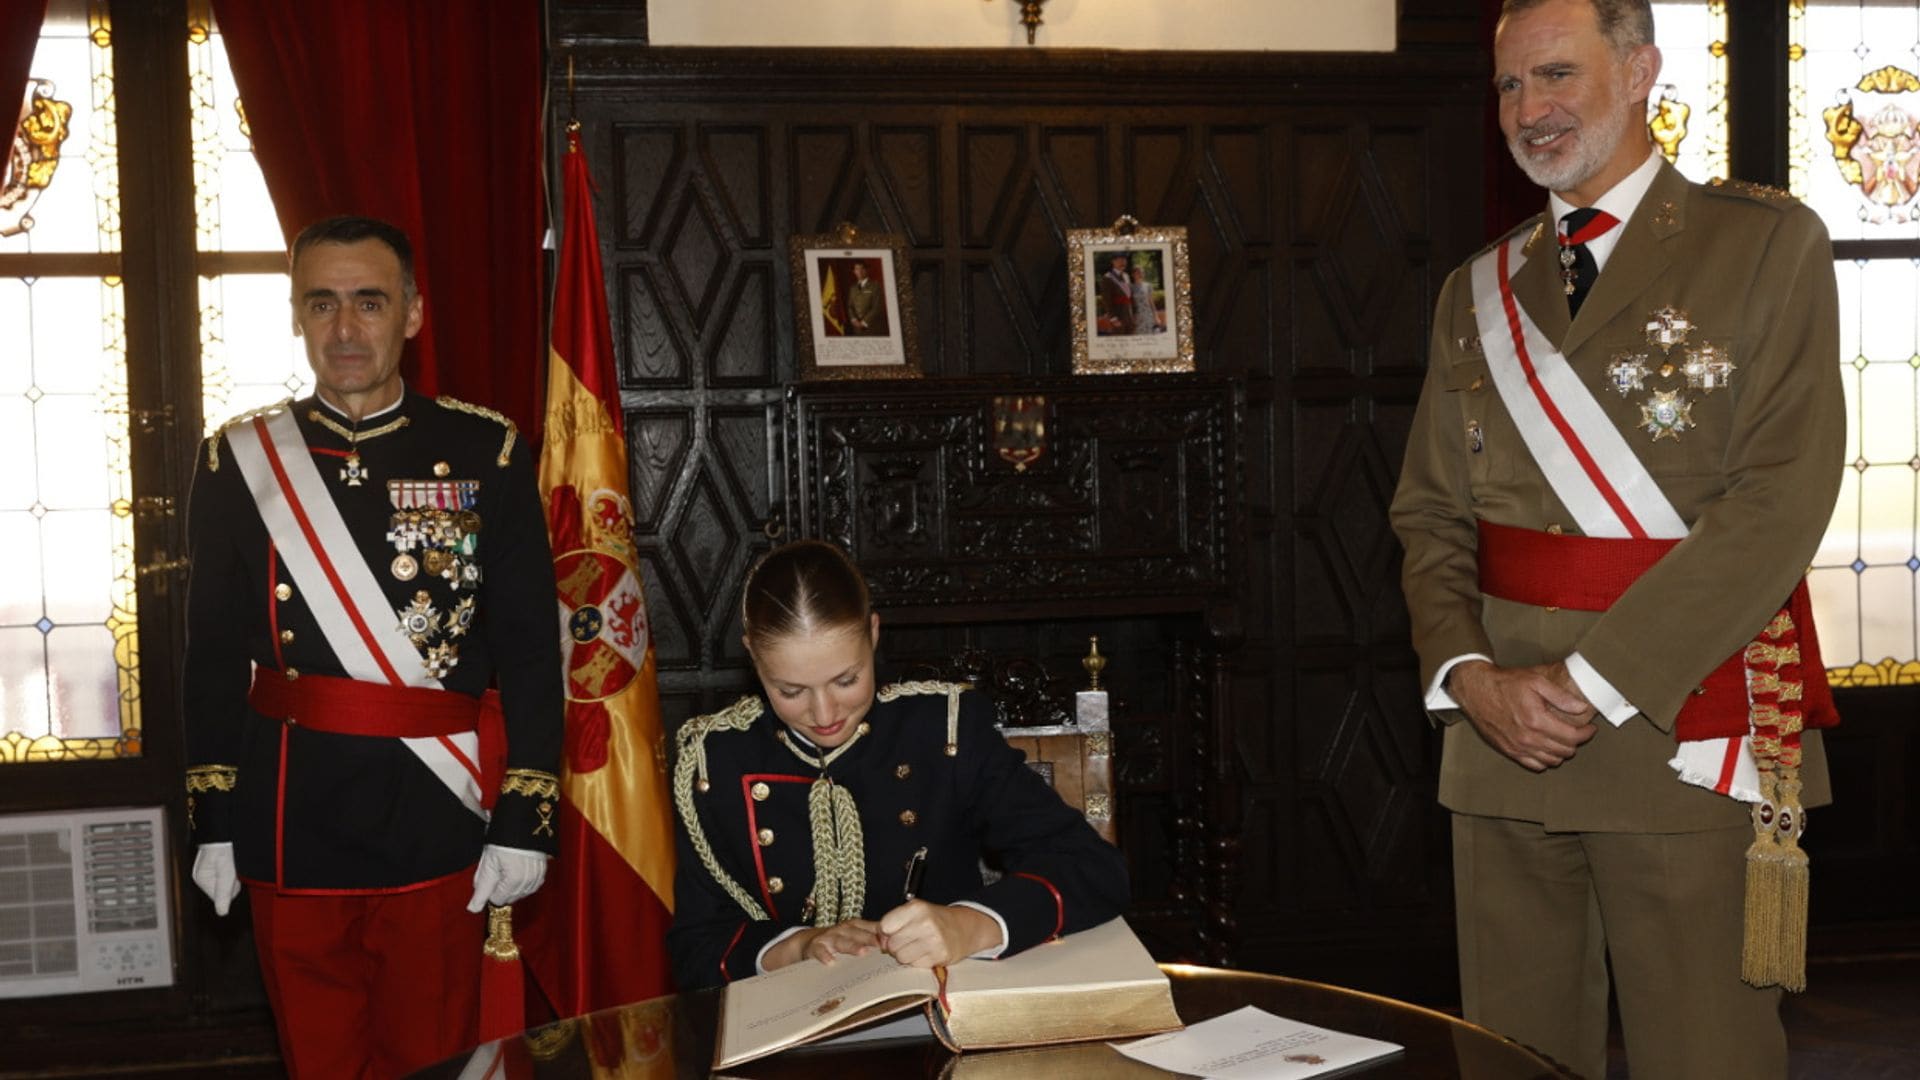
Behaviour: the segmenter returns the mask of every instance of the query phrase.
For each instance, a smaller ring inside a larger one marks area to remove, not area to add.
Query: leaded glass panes
[[[1790,189],[1821,214],[1835,240],[1920,238],[1920,66],[1920,7],[1909,0],[1849,0],[1845,2],[1793,1],[1789,21]]]
[[[243,101],[239,98],[223,42],[205,0],[190,3],[188,33],[197,241],[200,252],[283,253],[283,237],[252,147]],[[208,431],[239,412],[312,391],[311,371],[291,331],[290,280],[285,272],[222,273],[202,275],[199,285],[203,421]]]
[[[53,0],[30,69],[30,111],[14,134],[14,159],[31,161],[23,176],[8,175],[11,214],[0,210],[0,252],[18,272],[0,283],[0,459],[11,463],[0,481],[0,538],[7,553],[0,575],[0,761],[49,760],[139,753],[140,711],[123,287],[117,274],[120,243],[117,130],[113,118],[112,38],[104,1]],[[60,257],[64,270],[38,272],[41,257]]]
[[[1728,176],[1728,139],[1727,14],[1724,0],[1714,2],[1654,3],[1656,42],[1662,54],[1662,71],[1649,100],[1649,128],[1656,144],[1684,175],[1698,183]]]
[[[1920,302],[1920,261],[1893,259],[1844,261],[1835,266],[1841,295],[1842,371],[1850,417],[1842,490],[1830,530],[1810,573],[1825,663],[1836,685],[1869,685],[1920,682],[1920,622],[1916,618],[1916,601],[1920,601],[1920,407],[1920,331],[1916,330],[1916,309]]]
[[[222,38],[207,11],[205,0],[191,4],[188,37],[197,238],[199,251],[282,251],[285,243],[252,146],[250,134]]]
[[[312,393],[312,372],[300,343],[292,336],[289,297],[290,282],[287,274],[227,274],[200,279],[204,421],[209,430],[242,411],[292,396],[303,396]]]
[[[0,309],[21,313],[17,346],[0,353],[0,452],[20,463],[0,484],[0,532],[10,556],[0,568],[0,633],[11,656],[0,669],[0,762],[134,752],[140,727],[135,616],[132,503],[121,285],[117,278],[50,277],[0,282]]]
[[[30,66],[26,90],[27,114],[21,125],[8,134],[8,157],[32,163],[18,174],[8,169],[0,199],[0,253],[32,252],[41,253],[116,252],[120,250],[117,143],[111,100],[113,91],[111,42],[104,1],[57,0],[49,5],[43,31]],[[19,100],[0,101],[0,115],[11,116]]]
[[[1835,240],[1841,309],[1841,362],[1849,413],[1845,472],[1839,502],[1810,576],[1829,681],[1839,685],[1920,684],[1920,517],[1920,271],[1920,7],[1910,2],[1791,0],[1789,7],[1789,173],[1791,190],[1823,216]]]

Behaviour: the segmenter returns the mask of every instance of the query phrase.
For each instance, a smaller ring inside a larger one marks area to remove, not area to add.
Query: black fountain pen
[[[922,846],[911,855],[906,864],[906,876],[903,892],[905,901],[911,901],[917,898],[921,890],[926,868],[927,848]]]

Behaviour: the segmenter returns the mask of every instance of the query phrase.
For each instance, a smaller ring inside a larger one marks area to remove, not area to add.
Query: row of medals
[[[1640,403],[1640,426],[1653,440],[1674,439],[1696,426],[1691,416],[1693,401],[1685,392],[1696,389],[1705,395],[1729,386],[1736,366],[1727,347],[1703,341],[1698,346],[1688,346],[1689,335],[1697,328],[1686,312],[1668,305],[1652,312],[1644,328],[1649,351],[1615,353],[1605,370],[1605,388],[1617,391],[1623,398],[1635,390],[1647,393]],[[1648,384],[1656,380],[1684,379],[1684,386],[1676,385],[1669,389],[1650,389]],[[1660,355],[1657,367],[1651,351],[1656,348]]]
[[[471,592],[481,581],[481,569],[476,555],[482,518],[470,508],[477,493],[477,482],[393,481],[388,486],[394,507],[386,538],[399,551],[389,566],[393,577],[403,582],[415,579],[421,572],[444,579],[455,593],[464,588],[470,591],[442,614],[426,589],[418,590],[410,604],[397,610],[399,628],[422,653],[423,664],[429,674],[441,678],[459,663],[456,639],[468,633],[474,615],[476,598]],[[417,500],[454,504],[462,509],[413,505]]]

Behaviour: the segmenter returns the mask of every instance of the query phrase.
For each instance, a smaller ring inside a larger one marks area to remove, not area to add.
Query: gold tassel
[[[1791,636],[1795,628],[1789,615],[1782,610],[1746,654],[1753,734],[1751,744],[1763,800],[1751,809],[1755,838],[1747,850],[1742,969],[1742,980],[1757,987],[1777,985],[1794,993],[1806,989],[1806,939],[1810,883],[1809,857],[1798,841],[1806,827],[1801,799],[1799,734],[1804,720],[1798,709],[1780,707],[1781,702],[1798,702],[1803,688],[1796,678],[1799,656],[1796,644],[1775,647],[1765,642]]]
[[[513,961],[520,957],[512,932],[511,905],[491,907],[488,912],[488,934],[483,946],[483,953],[487,958],[498,961]]]
[[[1776,875],[1770,871],[1775,864],[1772,856],[1777,846],[1773,838],[1772,822],[1774,795],[1771,769],[1762,771],[1760,779],[1761,801],[1753,805],[1750,812],[1755,835],[1746,852],[1742,960],[1742,980],[1753,985],[1764,985],[1772,963],[1772,950],[1775,939],[1773,923],[1777,914],[1777,905],[1772,901],[1778,894]]]

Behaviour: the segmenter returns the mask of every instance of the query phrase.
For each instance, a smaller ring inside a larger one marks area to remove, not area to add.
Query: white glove
[[[218,916],[228,915],[231,903],[242,889],[238,879],[232,842],[199,844],[191,876],[193,881],[213,902]]]
[[[487,904],[498,906],[508,905],[533,893],[543,884],[549,857],[544,853],[487,844],[483,849],[474,877],[474,891],[467,907],[468,911],[478,913]]]

